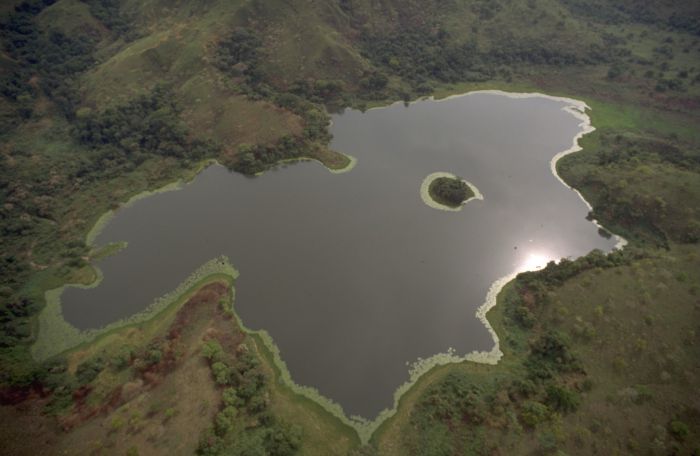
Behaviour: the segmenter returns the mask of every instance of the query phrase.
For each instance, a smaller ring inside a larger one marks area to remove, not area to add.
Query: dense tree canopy
[[[473,192],[467,184],[459,178],[455,177],[438,177],[430,183],[429,192],[433,199],[442,204],[453,207],[459,207],[464,201],[473,196]]]

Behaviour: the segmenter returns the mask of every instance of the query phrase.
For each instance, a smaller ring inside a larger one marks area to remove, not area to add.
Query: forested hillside
[[[0,4],[0,393],[2,421],[10,424],[0,432],[0,446],[15,454],[59,453],[192,452],[203,454],[416,454],[698,454],[700,450],[700,404],[696,386],[700,381],[700,276],[700,3],[691,1],[587,0],[27,0]],[[491,88],[517,92],[536,91],[585,100],[597,131],[582,140],[583,151],[559,161],[559,174],[594,206],[590,216],[631,242],[626,250],[606,258],[597,254],[523,275],[505,289],[490,317],[503,342],[505,357],[498,366],[456,365],[431,370],[403,399],[397,412],[362,448],[353,430],[274,380],[283,377],[258,341],[242,333],[226,308],[228,292],[210,289],[194,305],[181,299],[160,325],[128,329],[41,363],[30,355],[47,290],[69,283],[92,283],[96,274],[88,262],[109,252],[93,250],[84,239],[99,217],[136,194],[191,177],[211,158],[238,172],[254,176],[287,159],[314,158],[338,170],[348,165],[346,157],[330,149],[329,114],[345,107],[364,109],[382,104]],[[157,405],[143,398],[163,395],[166,388],[184,388],[188,371],[201,379],[206,400],[187,389],[182,413],[170,395]],[[177,419],[206,401],[189,447],[171,447],[161,442],[188,427]],[[172,336],[178,318],[198,322],[188,334]],[[113,348],[130,330],[140,334],[124,353]],[[224,334],[216,312],[224,312],[232,334]],[[196,349],[176,351],[180,337]]]

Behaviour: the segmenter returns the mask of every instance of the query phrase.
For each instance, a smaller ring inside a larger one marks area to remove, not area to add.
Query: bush
[[[250,369],[240,376],[239,386],[237,394],[241,398],[246,401],[250,401],[255,396],[266,386],[266,378],[264,373],[256,369]]]
[[[270,456],[293,456],[301,446],[302,430],[297,426],[285,426],[277,424],[267,431],[264,441],[265,448]]]
[[[122,429],[125,425],[126,424],[123,418],[123,417],[118,416],[113,418],[110,422],[109,433],[117,432]]]
[[[73,405],[72,391],[67,389],[62,389],[58,391],[55,391],[51,399],[45,407],[45,412],[50,415],[59,414],[65,410],[69,407]]]
[[[266,410],[268,403],[267,399],[261,394],[257,394],[250,399],[248,405],[248,409],[251,414],[257,414],[262,412]]]
[[[536,427],[539,424],[549,419],[550,411],[548,407],[540,402],[532,401],[526,401],[521,408],[520,417],[521,421],[526,425],[532,428]]]
[[[77,366],[76,373],[76,377],[80,385],[84,385],[93,381],[105,367],[105,361],[100,355],[89,359]]]
[[[434,426],[436,421],[445,422],[469,421],[470,423],[477,424],[481,423],[487,413],[487,404],[484,403],[485,397],[482,386],[473,382],[466,376],[453,372],[448,374],[440,381],[426,391],[418,404],[411,413],[411,422],[421,430],[426,430]]]
[[[218,361],[222,354],[223,350],[220,344],[215,340],[209,340],[203,345],[202,350],[202,355],[206,358],[211,362]]]
[[[525,329],[529,329],[533,327],[536,321],[536,319],[534,315],[527,306],[521,305],[516,308],[514,312],[514,318],[519,325]]]
[[[168,407],[164,412],[164,421],[167,421],[174,417],[177,412],[175,408],[173,407]]]
[[[567,388],[554,385],[550,385],[547,389],[547,403],[553,408],[561,412],[567,413],[576,411],[580,405],[581,399],[578,393]]]
[[[512,395],[519,395],[527,398],[533,395],[537,392],[537,387],[534,382],[528,379],[517,379],[512,382],[509,392]]]
[[[669,431],[676,439],[680,441],[684,441],[689,434],[689,427],[683,422],[679,420],[674,420],[669,423]]]
[[[226,407],[239,407],[243,405],[243,400],[239,397],[235,388],[226,388],[222,394],[222,398],[223,402]]]
[[[227,433],[233,429],[234,425],[238,412],[234,407],[225,407],[222,411],[217,414],[215,419],[214,430],[217,436],[224,437]]]
[[[213,429],[209,429],[204,432],[202,436],[200,437],[196,453],[201,456],[215,456],[221,454],[224,448],[223,440],[215,434]]]
[[[539,337],[531,346],[531,352],[526,361],[526,365],[531,376],[542,379],[551,378],[555,372],[562,372],[581,371],[582,369],[578,361],[569,350],[568,345],[568,340],[559,332],[550,330]]]
[[[220,385],[226,385],[230,383],[231,379],[231,370],[228,365],[222,362],[218,361],[211,365],[212,372],[216,383]]]
[[[110,364],[115,371],[120,371],[124,369],[128,366],[130,362],[132,357],[132,353],[131,349],[126,347],[122,347],[110,360]]]
[[[162,359],[162,355],[163,357],[161,350],[157,349],[152,349],[148,351],[147,356],[147,361],[149,365],[153,365],[158,364]]]

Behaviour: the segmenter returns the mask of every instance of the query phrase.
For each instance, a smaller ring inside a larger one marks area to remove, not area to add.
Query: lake
[[[342,406],[347,414],[372,418],[393,404],[393,391],[409,378],[407,363],[452,349],[459,354],[491,350],[494,343],[485,326],[474,316],[493,281],[514,272],[540,267],[549,260],[583,255],[595,248],[611,251],[616,240],[600,237],[597,227],[586,219],[588,206],[550,172],[550,159],[567,148],[582,129],[581,120],[563,109],[567,102],[544,98],[512,98],[498,94],[476,93],[439,102],[426,100],[406,106],[400,103],[363,113],[351,110],[333,116],[331,148],[357,157],[357,166],[346,174],[333,174],[315,162],[299,163],[252,178],[229,172],[220,166],[210,166],[181,190],[158,194],[118,211],[96,240],[97,245],[127,240],[128,248],[97,263],[105,277],[95,289],[67,288],[62,297],[65,320],[81,329],[97,328],[135,313],[174,288],[205,262],[223,253],[241,273],[236,283],[236,310],[246,327],[267,330],[277,345],[295,383],[313,387]],[[446,212],[426,206],[418,192],[424,177],[439,170],[453,173],[476,185],[485,199],[470,201],[460,212]]]

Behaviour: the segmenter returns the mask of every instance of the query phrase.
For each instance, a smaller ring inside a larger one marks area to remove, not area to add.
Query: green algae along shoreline
[[[358,416],[347,417],[340,405],[325,397],[312,387],[300,385],[295,383],[271,336],[265,330],[255,331],[246,328],[234,310],[235,317],[243,329],[261,341],[272,358],[283,382],[295,392],[314,401],[338,419],[355,430],[363,443],[367,442],[380,425],[397,412],[401,398],[426,373],[436,367],[454,363],[470,362],[496,364],[502,357],[499,338],[485,315],[496,305],[498,295],[505,285],[515,277],[517,271],[493,281],[482,305],[476,310],[476,316],[488,330],[494,343],[491,351],[476,351],[460,356],[452,348],[424,359],[418,359],[408,367],[409,379],[394,392],[394,402],[392,408],[383,410],[372,421]],[[37,340],[32,347],[32,355],[39,360],[46,359],[82,344],[90,343],[102,334],[154,318],[212,277],[229,277],[231,285],[239,275],[227,258],[222,256],[205,263],[173,291],[153,302],[143,311],[129,318],[115,322],[99,330],[79,331],[64,320],[61,310],[60,295],[67,286],[88,288],[97,286],[101,280],[101,273],[95,265],[96,280],[89,285],[69,284],[45,292],[46,306],[39,315],[39,332]],[[565,155],[581,150],[578,140],[585,134],[594,130],[585,111],[589,107],[582,101],[534,93],[511,93],[499,91],[476,91],[448,97],[438,101],[480,93],[492,93],[513,98],[525,98],[540,97],[568,103],[564,110],[580,119],[583,130],[574,138],[572,147],[556,155],[551,162],[551,171],[564,185],[570,188],[556,173],[556,162]],[[426,204],[441,210],[460,210],[436,203],[429,195],[428,190],[430,182],[437,177],[444,176],[455,177],[445,172],[428,175],[421,186],[421,195]],[[87,244],[92,248],[99,233],[116,213],[111,210],[101,216],[86,237]],[[154,191],[141,192],[119,207],[127,207],[139,200],[151,195],[182,188],[185,182],[181,180]],[[348,156],[349,163],[339,171],[328,168],[330,172],[348,172],[357,161]],[[200,165],[191,178],[204,168],[216,162],[210,159]],[[473,199],[484,199],[477,188],[467,182],[474,193]],[[624,246],[625,242],[619,235],[617,248]],[[301,158],[293,161],[308,160],[320,161],[314,158]],[[579,193],[582,200],[590,206]]]

